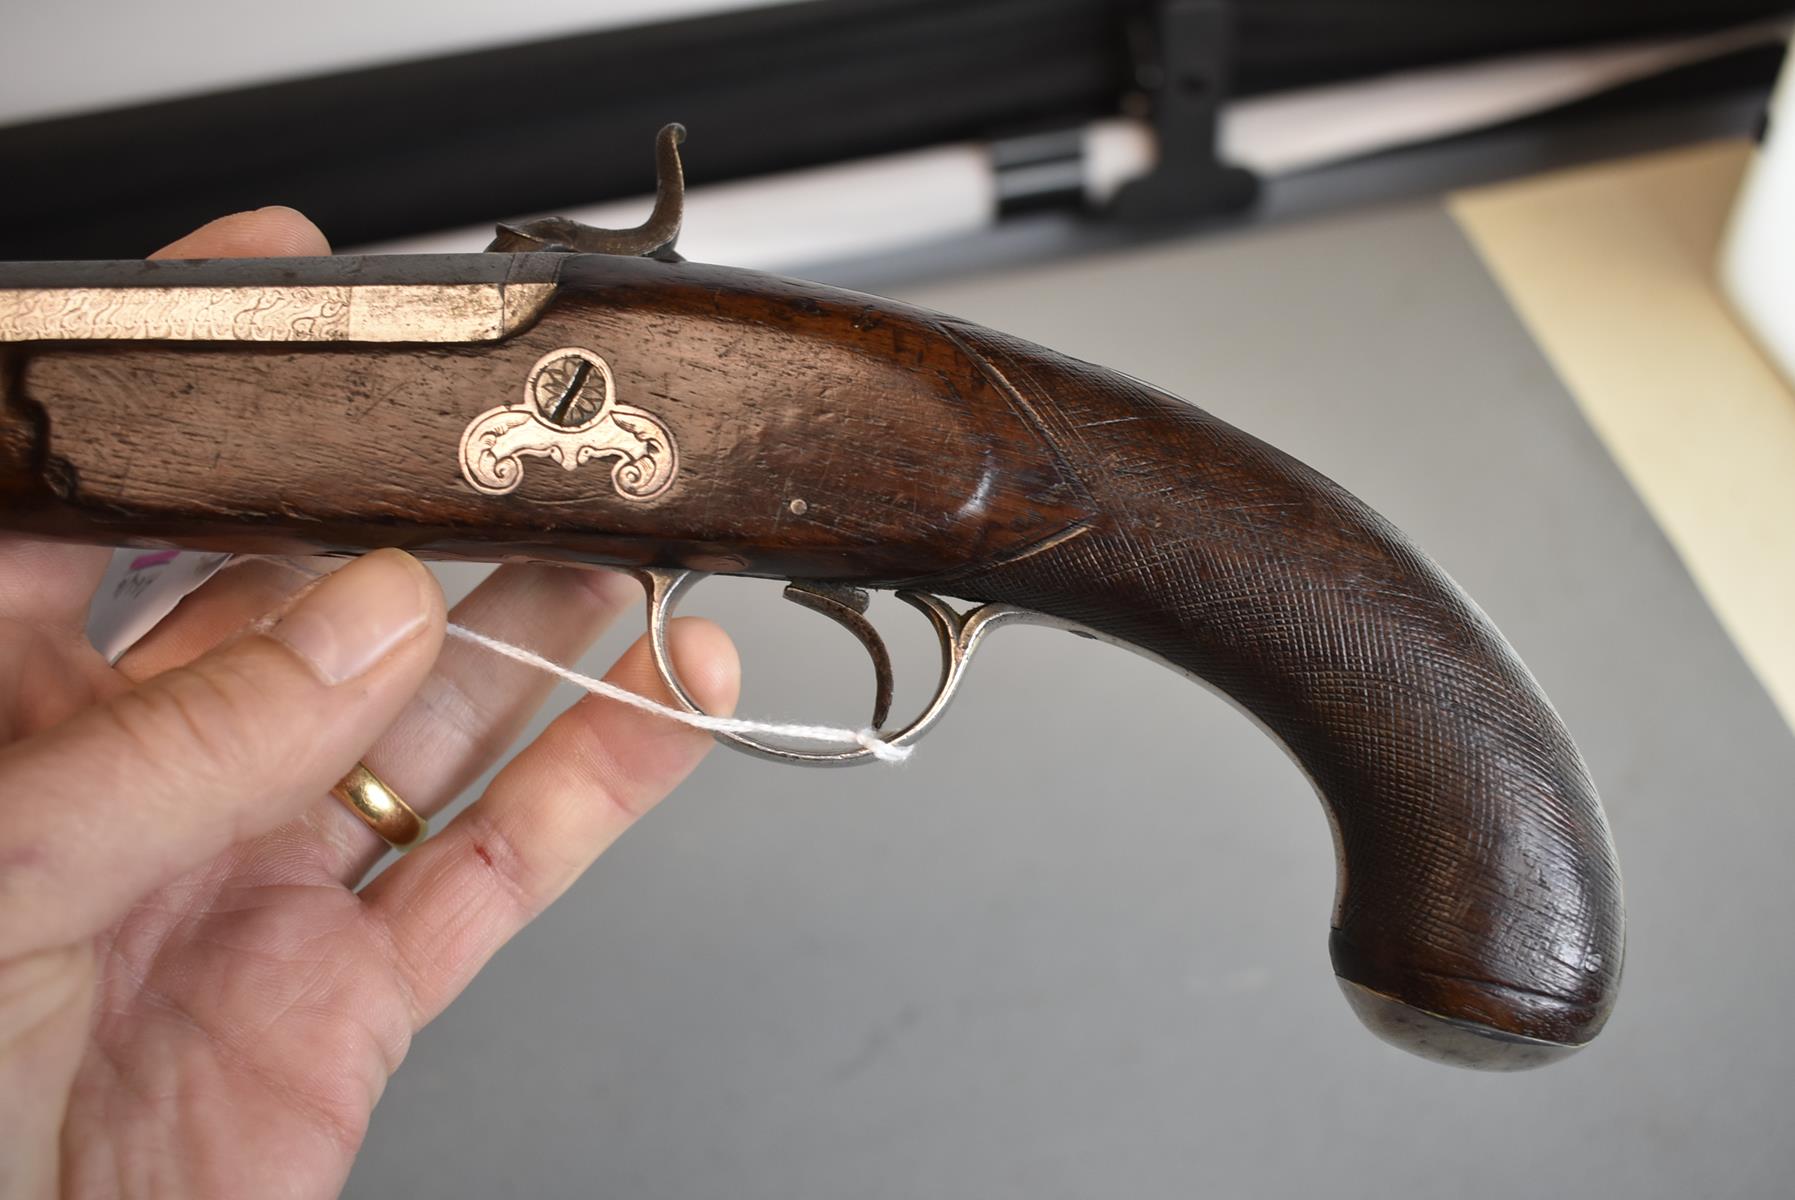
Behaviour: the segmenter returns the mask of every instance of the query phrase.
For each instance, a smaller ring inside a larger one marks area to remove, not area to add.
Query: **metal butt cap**
[[[1490,1071],[1514,1071],[1530,1069],[1565,1058],[1583,1047],[1579,1044],[1556,1043],[1520,1036],[1421,1010],[1389,996],[1336,976],[1338,984],[1359,1018],[1376,1035],[1392,1045],[1425,1058],[1454,1065]]]

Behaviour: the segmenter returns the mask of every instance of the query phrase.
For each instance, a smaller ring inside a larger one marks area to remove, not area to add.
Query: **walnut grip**
[[[63,538],[280,552],[400,546],[422,554],[669,567],[921,590],[1036,610],[1133,645],[1216,686],[1278,737],[1312,778],[1332,819],[1342,866],[1331,953],[1353,1007],[1380,1035],[1424,1054],[1487,1067],[1531,1066],[1588,1042],[1610,1012],[1621,968],[1623,934],[1618,869],[1594,788],[1571,740],[1536,683],[1480,610],[1400,532],[1339,487],[1281,452],[1150,386],[1000,334],[888,301],[727,268],[605,255],[573,255],[531,268],[554,280],[554,299],[511,334],[482,344],[267,341],[42,340],[10,349],[0,365],[0,528]],[[493,276],[496,256],[447,258],[15,269],[15,287],[90,274],[198,287],[268,280],[376,286]],[[655,449],[652,472],[562,446],[567,428],[475,470],[470,437],[500,425],[536,435],[578,398],[580,431],[621,421]]]
[[[963,325],[953,331],[996,386],[1027,405],[1097,515],[1080,535],[953,582],[953,591],[1042,610],[1139,647],[1207,681],[1246,709],[1286,746],[1314,782],[1332,819],[1341,872],[1330,947],[1337,976],[1357,1013],[1380,1037],[1427,1056],[1496,1070],[1528,1067],[1566,1054],[1593,1038],[1610,1011],[1622,964],[1623,922],[1619,873],[1606,823],[1585,764],[1539,686],[1479,607],[1399,531],[1342,488],[1278,450],[1137,381]]]

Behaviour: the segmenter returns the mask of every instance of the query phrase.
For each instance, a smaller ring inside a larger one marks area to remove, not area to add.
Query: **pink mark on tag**
[[[89,610],[87,628],[92,645],[112,662],[176,606],[182,598],[201,585],[229,560],[229,554],[153,550],[120,549],[114,553]]]

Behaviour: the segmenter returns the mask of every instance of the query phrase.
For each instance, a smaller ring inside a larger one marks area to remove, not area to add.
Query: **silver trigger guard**
[[[879,729],[877,736],[888,745],[901,747],[915,743],[938,722],[959,688],[974,651],[988,632],[1005,624],[1030,623],[1067,627],[1063,622],[1007,604],[984,604],[961,614],[934,594],[900,590],[895,595],[927,616],[939,639],[942,657],[941,678],[935,695],[919,716],[901,730],[889,733]],[[684,594],[707,575],[704,571],[644,568],[633,572],[647,592],[647,624],[653,660],[662,680],[679,706],[689,712],[705,715],[679,677],[667,645],[666,628]],[[747,735],[720,731],[712,733],[718,742],[737,750],[773,761],[814,766],[850,766],[877,760],[870,748],[806,751],[775,745]]]

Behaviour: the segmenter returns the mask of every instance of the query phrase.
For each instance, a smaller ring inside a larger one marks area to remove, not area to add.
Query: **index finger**
[[[315,224],[296,210],[281,205],[221,216],[148,256],[153,259],[168,259],[323,256],[331,253],[329,242]]]

